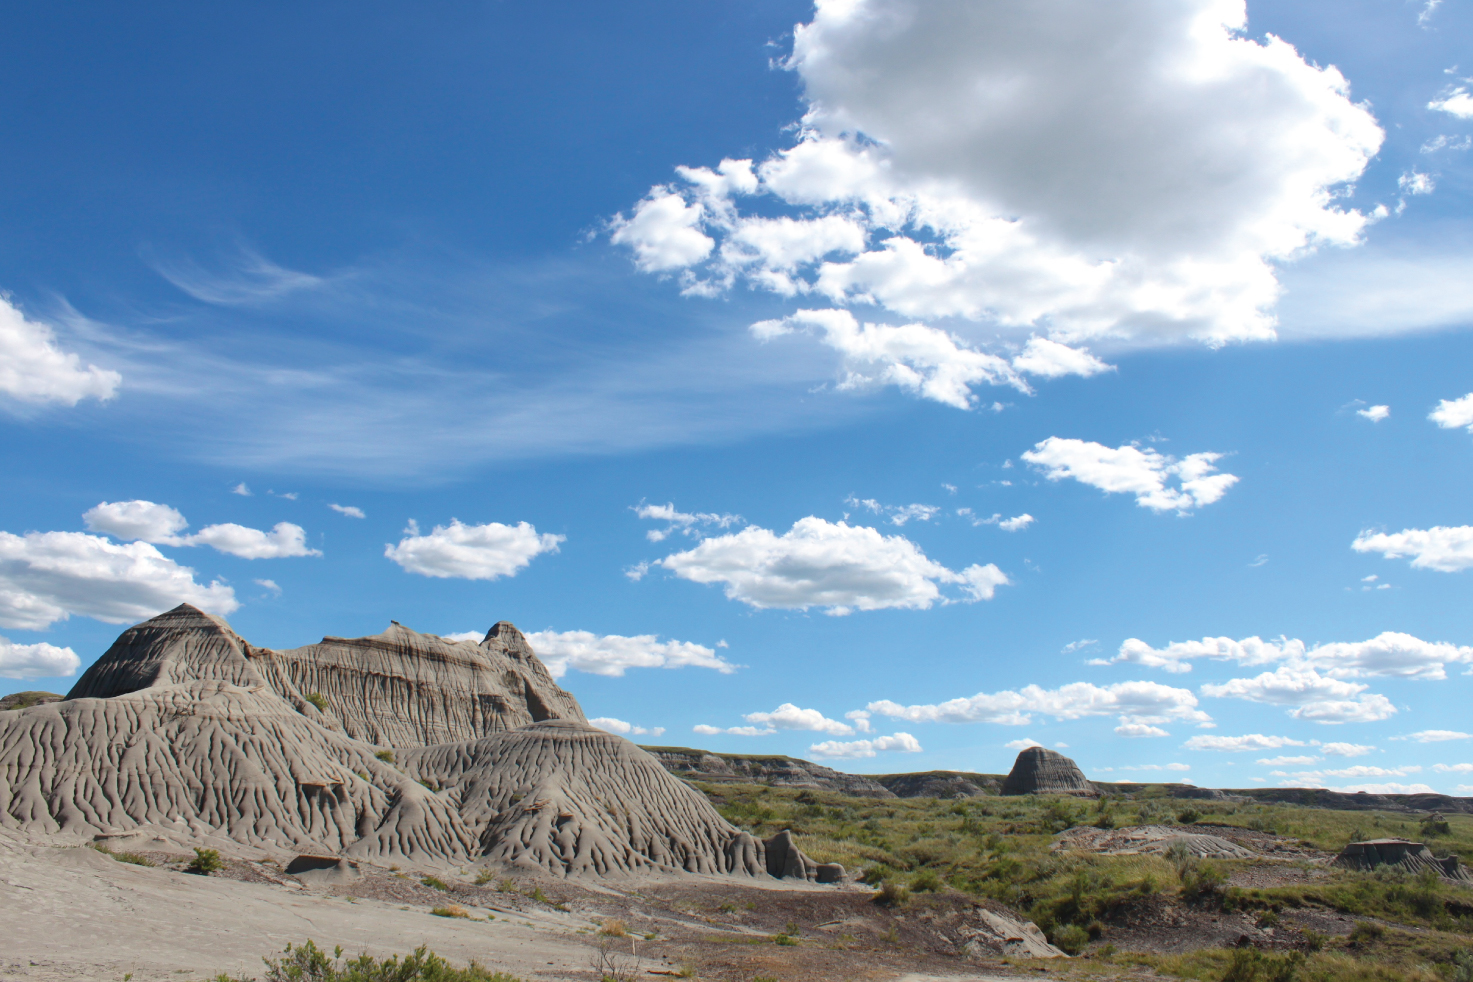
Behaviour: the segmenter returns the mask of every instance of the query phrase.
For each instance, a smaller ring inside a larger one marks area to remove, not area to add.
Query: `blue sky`
[[[1473,792],[1473,739],[1465,731],[1473,640],[1465,610],[1472,555],[1473,225],[1469,212],[1473,13],[1464,1],[1240,4],[1195,0],[999,5],[833,0],[820,4],[281,5],[225,10],[163,4],[116,12],[59,3],[19,12],[0,45],[0,109],[13,140],[0,161],[0,462],[0,692],[68,687],[126,625],[185,599],[221,612],[254,644],[285,647],[402,624],[449,636],[514,621],[602,725],[642,741],[802,756],[852,771],[1005,770],[1021,742],[1062,747],[1100,780],[1181,779],[1212,786],[1299,785]]]

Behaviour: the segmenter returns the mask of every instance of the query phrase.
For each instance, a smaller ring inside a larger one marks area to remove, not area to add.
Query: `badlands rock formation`
[[[897,795],[870,777],[843,773],[815,763],[782,755],[756,755],[722,754],[689,748],[647,746],[643,748],[657,759],[672,773],[682,778],[712,783],[750,783],[781,787],[832,791],[848,795],[891,799]]]
[[[1096,790],[1085,777],[1074,761],[1054,751],[1035,745],[1020,752],[1012,769],[1003,782],[1001,790],[1002,795],[1053,794],[1096,795]]]
[[[725,822],[701,795],[668,774],[654,758],[621,738],[588,727],[575,699],[556,685],[516,628],[501,622],[478,645],[419,634],[396,624],[374,638],[336,639],[285,652],[250,646],[222,620],[185,605],[126,631],[63,700],[0,713],[0,825],[29,833],[119,840],[155,833],[172,842],[232,845],[278,853],[443,865],[490,858],[567,876],[656,871],[767,875],[768,846]],[[797,874],[816,880],[819,869],[804,857]]]
[[[1347,844],[1331,865],[1354,870],[1371,871],[1384,865],[1410,873],[1429,870],[1444,878],[1462,881],[1473,880],[1467,869],[1462,867],[1458,856],[1454,854],[1439,860],[1425,844],[1399,839],[1377,839]]]
[[[1110,855],[1166,855],[1176,849],[1198,858],[1231,859],[1253,858],[1255,853],[1221,837],[1163,826],[1136,826],[1110,830],[1088,827],[1077,827],[1060,834],[1051,846],[1052,851],[1079,851]]]

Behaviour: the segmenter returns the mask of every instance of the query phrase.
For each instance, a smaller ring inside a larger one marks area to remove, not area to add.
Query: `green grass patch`
[[[499,972],[493,972],[473,961],[463,969],[456,967],[423,946],[402,957],[395,955],[381,961],[365,954],[352,959],[343,959],[341,946],[330,956],[309,940],[303,945],[288,944],[281,958],[263,959],[267,969],[263,982],[520,982],[515,977]],[[247,977],[232,977],[222,973],[209,982],[257,982]]]

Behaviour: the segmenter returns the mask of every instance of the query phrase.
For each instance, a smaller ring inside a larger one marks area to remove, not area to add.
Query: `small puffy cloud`
[[[232,523],[219,524],[205,527],[198,532],[179,541],[180,545],[208,545],[221,552],[247,559],[280,558],[322,555],[321,551],[306,547],[305,532],[301,527],[291,523],[283,522],[276,524],[269,533]]]
[[[283,591],[281,587],[273,580],[268,579],[257,579],[253,581],[276,597],[280,597]]]
[[[487,580],[513,576],[539,554],[558,551],[566,536],[555,534],[539,534],[532,525],[524,521],[512,526],[492,522],[481,525],[467,525],[453,518],[449,526],[437,526],[428,534],[420,534],[417,525],[411,522],[399,543],[385,546],[385,556],[410,572],[431,577]]]
[[[653,505],[642,503],[634,508],[638,518],[663,521],[669,523],[665,529],[648,531],[646,535],[650,542],[660,542],[677,530],[688,536],[701,536],[704,525],[726,528],[741,521],[741,515],[708,513],[686,513],[678,511],[672,503]]]
[[[707,724],[697,724],[692,727],[693,732],[702,735],[716,735],[720,734],[724,731],[719,727],[712,726]]]
[[[1389,417],[1390,413],[1389,406],[1385,405],[1374,405],[1365,409],[1357,410],[1357,415],[1374,422],[1378,422]]]
[[[1473,739],[1473,734],[1458,731],[1435,729],[1429,729],[1410,734],[1406,736],[1392,737],[1391,740],[1408,740],[1422,743],[1445,742],[1469,739]]]
[[[1168,731],[1156,726],[1142,723],[1123,723],[1113,730],[1117,735],[1134,738],[1143,737],[1167,737],[1171,735]]]
[[[46,324],[30,320],[4,296],[0,294],[0,393],[22,402],[33,403],[53,403],[74,407],[81,399],[92,398],[104,401],[111,399],[123,379],[117,372],[83,364],[76,353],[65,352],[58,347],[53,330]]]
[[[689,266],[702,260],[711,254],[715,241],[700,230],[705,207],[698,202],[688,204],[683,196],[662,186],[652,188],[650,194],[636,205],[633,215],[626,219],[622,214],[613,219],[611,239],[614,243],[630,247],[634,254],[636,265],[645,272],[664,272]]]
[[[887,515],[889,523],[898,526],[903,526],[912,520],[928,522],[943,510],[939,506],[917,503],[900,506],[885,505],[874,499],[859,499],[852,495],[845,499],[844,504],[856,509],[863,509],[874,513]]]
[[[231,489],[231,493],[240,496],[252,496],[252,493],[248,486],[245,482],[241,482]]]
[[[1428,103],[1427,108],[1436,111],[1445,112],[1462,119],[1473,119],[1473,97],[1465,87],[1457,87],[1443,93],[1440,97]]]
[[[1412,170],[1402,173],[1398,179],[1398,187],[1402,192],[1412,195],[1423,195],[1432,193],[1435,189],[1435,180],[1428,174]]]
[[[1473,433],[1473,392],[1454,400],[1440,400],[1438,406],[1429,414],[1428,419],[1445,429],[1466,428]]]
[[[668,556],[657,564],[681,577],[699,583],[723,583],[727,597],[757,608],[807,609],[821,606],[831,615],[844,615],[854,609],[871,610],[891,608],[928,609],[936,603],[956,602],[942,594],[941,586],[955,586],[963,603],[991,599],[996,587],[1011,582],[995,565],[973,565],[956,572],[929,559],[918,546],[901,536],[882,536],[876,529],[836,523],[812,516],[796,521],[791,530],[781,535],[753,525],[739,532],[708,538],[689,550]]]
[[[1036,746],[1044,746],[1041,743],[1030,738],[1021,738],[1005,743],[1003,747],[1020,751]]]
[[[712,649],[695,643],[678,641],[660,641],[656,635],[623,636],[617,635],[599,635],[586,631],[541,631],[527,633],[526,639],[554,677],[561,677],[570,669],[610,677],[622,677],[629,668],[664,668],[703,667],[729,674],[737,668],[723,659]],[[480,635],[476,635],[468,640],[480,641]]]
[[[178,544],[180,534],[189,524],[180,512],[169,506],[144,500],[134,500],[122,502],[102,502],[82,515],[88,530],[106,533],[124,540],[140,540],[152,543]]]
[[[915,737],[907,733],[898,732],[892,735],[846,742],[830,741],[814,744],[809,747],[809,753],[816,757],[835,759],[854,759],[875,757],[879,752],[894,751],[909,753],[918,753],[923,749]]]
[[[365,513],[361,508],[355,506],[346,506],[335,503],[330,503],[329,508],[347,517],[362,519],[367,517]]]
[[[1287,766],[1310,765],[1319,761],[1319,757],[1310,755],[1294,756],[1281,755],[1271,758],[1259,758],[1256,763],[1267,766]]]
[[[616,718],[604,717],[589,719],[590,725],[608,732],[623,736],[636,735],[662,736],[665,731],[665,727],[644,728]]]
[[[80,659],[70,647],[59,647],[47,643],[17,644],[0,635],[0,678],[17,679],[27,679],[69,676],[74,674],[80,666]]]
[[[1311,667],[1285,665],[1271,672],[1265,672],[1255,677],[1234,679],[1222,684],[1208,684],[1201,687],[1203,695],[1218,698],[1237,698],[1259,703],[1293,706],[1290,716],[1327,724],[1384,720],[1397,712],[1387,697],[1376,694],[1362,694],[1368,686],[1323,676]]]
[[[802,709],[791,703],[784,703],[772,712],[756,712],[743,715],[747,722],[770,730],[794,730],[823,732],[840,736],[852,735],[856,728],[842,722],[824,717],[822,713],[815,709]]]
[[[1447,764],[1439,763],[1432,766],[1433,770],[1440,773],[1463,773],[1461,774],[1473,773],[1473,763],[1465,763]]]
[[[845,718],[851,720],[855,730],[859,732],[866,733],[872,732],[872,726],[870,720],[872,714],[866,710],[854,710],[846,713]]]
[[[1194,659],[1232,661],[1247,667],[1279,663],[1312,668],[1333,679],[1386,676],[1430,680],[1444,679],[1449,664],[1473,664],[1473,648],[1442,642],[1428,642],[1404,633],[1389,631],[1361,642],[1332,642],[1308,648],[1301,640],[1283,638],[1267,641],[1255,636],[1239,640],[1223,637],[1172,643],[1158,650],[1137,638],[1126,639],[1114,658],[1091,660],[1092,665],[1131,663],[1179,674],[1191,671]]]
[[[239,606],[230,587],[217,581],[206,586],[194,580],[194,570],[177,564],[146,542],[118,544],[100,536],[71,532],[34,532],[19,536],[0,531],[0,626],[37,631],[75,614],[114,624],[144,620],[185,601],[212,613],[229,614]]]
[[[208,545],[221,552],[249,559],[320,556],[322,552],[306,547],[304,529],[292,523],[277,523],[269,533],[230,523],[209,526],[192,535],[180,535],[188,523],[182,514],[171,507],[144,500],[123,502],[103,502],[86,512],[83,517],[89,529],[111,534],[119,538],[176,546]]]
[[[784,318],[753,323],[750,330],[762,341],[798,331],[815,333],[823,343],[842,354],[845,371],[839,389],[892,385],[925,398],[965,410],[975,405],[974,385],[1006,385],[1027,393],[1031,389],[1005,358],[971,348],[950,333],[918,323],[897,326],[860,322],[847,309],[801,310]]]
[[[1076,719],[1091,716],[1119,715],[1123,724],[1140,723],[1151,725],[1173,720],[1202,723],[1210,722],[1210,717],[1198,709],[1198,701],[1191,691],[1145,681],[1135,681],[1103,687],[1084,682],[1075,682],[1050,691],[1036,685],[950,700],[940,704],[903,706],[890,700],[872,702],[866,708],[871,712],[912,722],[991,723],[1006,725],[1027,725],[1036,713],[1060,719]]]
[[[1363,756],[1377,750],[1374,745],[1362,745],[1344,742],[1330,742],[1328,743],[1316,743],[1321,753],[1328,756],[1347,757]]]
[[[1239,478],[1230,474],[1215,474],[1215,463],[1223,454],[1198,452],[1179,461],[1149,448],[1144,450],[1130,445],[1114,448],[1090,441],[1050,437],[1019,456],[1043,472],[1046,478],[1053,481],[1069,478],[1110,493],[1129,493],[1134,495],[1138,505],[1158,512],[1174,510],[1180,513],[1218,501]]]
[[[969,508],[958,509],[958,514],[969,519],[973,526],[979,527],[989,525],[994,525],[1007,532],[1014,532],[1026,529],[1035,521],[1034,517],[1026,513],[1010,518],[1004,519],[1000,513],[995,513],[988,518],[984,519],[976,517]]]
[[[1028,342],[1023,351],[1012,359],[1012,365],[1018,371],[1047,378],[1055,378],[1070,375],[1087,377],[1107,371],[1113,371],[1114,367],[1103,362],[1084,349],[1074,348],[1049,339],[1034,337]]]
[[[1305,742],[1286,737],[1258,734],[1247,734],[1240,736],[1225,736],[1201,735],[1190,738],[1183,746],[1187,749],[1226,752],[1239,752],[1276,750],[1287,746],[1298,747],[1306,746]]]
[[[1447,572],[1457,572],[1473,566],[1473,525],[1455,527],[1434,526],[1428,529],[1405,529],[1397,533],[1373,533],[1365,530],[1352,542],[1351,547],[1358,552],[1378,552],[1389,558],[1412,557],[1411,567]]]

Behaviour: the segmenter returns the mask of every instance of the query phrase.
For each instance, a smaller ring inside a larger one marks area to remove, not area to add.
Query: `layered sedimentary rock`
[[[352,867],[331,858],[449,864],[494,859],[571,877],[659,871],[766,876],[770,858],[781,859],[782,874],[817,880],[823,870],[783,837],[771,847],[730,825],[700,796],[633,743],[587,726],[575,699],[556,685],[515,627],[498,623],[480,645],[450,642],[395,625],[375,638],[336,639],[284,652],[250,646],[221,619],[184,606],[128,630],[63,700],[0,714],[0,825],[35,833],[206,845],[235,845],[305,855],[315,877],[352,877]]]
[[[875,780],[864,776],[847,774],[808,761],[781,755],[754,755],[720,754],[691,748],[649,746],[643,748],[657,759],[672,773],[682,778],[712,783],[752,783],[781,787],[832,791],[848,795],[879,798],[893,798],[894,794]]]
[[[1094,795],[1096,791],[1073,760],[1054,751],[1036,745],[1020,752],[1011,771],[1003,781],[1001,795],[1042,794],[1063,794]]]
[[[998,776],[963,772],[933,771],[907,774],[877,775],[873,779],[900,798],[926,797],[944,799],[957,799],[999,794],[1002,779]]]
[[[1059,835],[1051,846],[1052,851],[1081,851],[1107,855],[1165,855],[1177,850],[1198,858],[1233,859],[1253,858],[1255,853],[1223,838],[1209,834],[1190,832],[1164,826],[1137,826],[1110,830],[1088,827],[1073,828]]]
[[[1424,843],[1395,839],[1376,839],[1348,844],[1331,864],[1344,868],[1367,871],[1386,866],[1412,873],[1429,870],[1445,878],[1463,881],[1473,881],[1473,876],[1463,867],[1455,854],[1439,860]]]
[[[517,629],[504,621],[494,625],[479,645],[416,632],[394,622],[383,634],[354,639],[329,637],[317,644],[287,650],[259,649],[238,636],[223,619],[184,605],[127,630],[75,685],[67,698],[106,698],[181,681],[211,679],[246,687],[266,685],[295,708],[352,737],[385,747],[406,747],[473,739],[547,719],[586,719],[573,696],[558,686]]]

